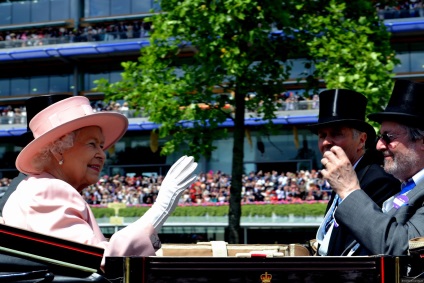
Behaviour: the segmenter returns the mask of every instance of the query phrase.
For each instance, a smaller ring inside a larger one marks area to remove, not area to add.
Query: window
[[[23,2],[18,2],[13,4],[12,11],[12,24],[16,24],[29,23],[31,22],[31,11],[30,13],[31,7],[31,2],[25,2],[27,1]]]
[[[48,77],[31,77],[30,80],[29,84],[30,92],[31,95],[40,94],[46,94],[48,91]]]
[[[67,92],[72,91],[71,84],[70,85],[71,76],[69,75],[66,75],[62,76],[52,76],[50,77],[49,92],[52,93],[63,92]]]
[[[9,96],[10,94],[10,80],[8,79],[0,79],[0,96]]]
[[[122,15],[129,14],[131,13],[130,6],[130,2],[127,0],[111,0],[111,15]],[[137,2],[147,2],[145,1],[140,1],[140,0]]]
[[[11,89],[10,93],[17,96],[20,95],[27,95],[30,93],[29,88],[29,78],[16,78],[11,80]]]
[[[9,25],[12,23],[12,19],[11,14],[12,16],[12,3],[0,3],[0,25]]]
[[[30,21],[33,22],[45,22],[50,20],[50,16],[49,18],[50,13],[49,0],[38,0],[31,3],[31,16]]]

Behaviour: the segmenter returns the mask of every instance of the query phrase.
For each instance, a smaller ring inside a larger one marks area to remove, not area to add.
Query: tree
[[[123,98],[134,105],[142,105],[152,121],[161,124],[160,137],[172,137],[163,148],[162,152],[167,155],[185,140],[188,144],[189,152],[198,157],[202,155],[208,158],[214,149],[212,143],[214,138],[221,137],[227,133],[218,125],[230,118],[234,123],[233,135],[234,139],[229,220],[230,234],[229,243],[239,243],[241,205],[241,194],[243,167],[244,122],[246,108],[267,119],[275,118],[275,95],[284,91],[283,83],[288,77],[290,67],[285,64],[292,43],[283,37],[269,38],[275,22],[288,23],[289,16],[280,3],[268,0],[259,2],[253,1],[213,1],[207,2],[199,0],[182,1],[166,0],[161,2],[161,7],[167,13],[161,13],[152,18],[154,28],[150,39],[151,45],[142,49],[139,62],[129,62],[123,63],[125,71],[121,82],[111,85],[106,82],[100,83],[100,89],[112,99]],[[180,121],[190,121],[190,128]],[[252,92],[256,94],[246,101],[247,96]],[[189,58],[183,56],[190,52]],[[288,28],[287,34],[293,32]],[[226,109],[227,104],[232,111]]]
[[[234,121],[231,190],[229,210],[229,243],[239,243],[241,207],[241,196],[245,127],[244,122],[246,110],[254,111],[272,127],[271,119],[275,117],[276,95],[285,91],[284,83],[289,77],[291,69],[289,58],[304,57],[317,64],[316,76],[324,76],[330,84],[337,76],[325,74],[338,60],[330,60],[330,65],[318,63],[337,56],[344,57],[344,53],[321,50],[325,44],[323,35],[342,36],[333,26],[327,26],[329,20],[343,14],[332,15],[344,7],[336,6],[335,1],[304,1],[305,6],[295,4],[290,1],[256,0],[230,0],[216,1],[194,0],[161,0],[162,12],[152,17],[153,28],[150,39],[150,45],[142,49],[138,62],[123,62],[122,80],[112,84],[105,80],[98,81],[98,90],[103,91],[108,99],[124,99],[134,106],[142,105],[152,121],[160,124],[159,136],[169,138],[162,150],[162,154],[169,154],[186,143],[189,154],[209,158],[213,149],[213,140],[228,134],[218,125],[228,119]],[[308,76],[309,88],[316,87],[319,77]],[[347,37],[343,45],[350,45],[357,38]],[[328,10],[319,8],[330,4],[337,8]],[[349,68],[345,67],[346,77],[350,76]],[[298,29],[304,26],[312,31]],[[358,22],[359,27],[368,23]],[[363,53],[369,53],[369,48]],[[315,42],[315,38],[322,39]]]

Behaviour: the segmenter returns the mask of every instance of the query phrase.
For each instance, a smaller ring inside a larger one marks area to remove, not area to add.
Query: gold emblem
[[[270,283],[272,278],[272,275],[267,273],[266,271],[264,275],[263,273],[260,277],[262,283]]]

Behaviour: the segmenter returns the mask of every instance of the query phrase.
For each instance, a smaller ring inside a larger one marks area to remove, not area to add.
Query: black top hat
[[[20,136],[17,142],[18,146],[24,147],[30,142],[34,139],[33,135],[29,127],[29,124],[32,118],[42,110],[51,105],[61,100],[71,97],[73,95],[63,94],[54,94],[50,95],[35,96],[28,99],[25,102],[27,116],[27,132],[26,132]]]
[[[319,128],[337,126],[347,126],[367,133],[367,141],[366,146],[369,147],[375,142],[376,136],[374,128],[365,121],[365,115],[367,102],[367,98],[360,93],[351,90],[343,89],[333,89],[322,91],[319,95],[319,116],[317,124],[309,125],[308,128],[316,135]]]
[[[392,93],[387,106],[383,112],[373,113],[368,115],[368,118],[373,121],[380,123],[383,121],[393,121],[404,124],[404,125],[424,129],[424,83],[420,83],[407,80],[396,80]]]

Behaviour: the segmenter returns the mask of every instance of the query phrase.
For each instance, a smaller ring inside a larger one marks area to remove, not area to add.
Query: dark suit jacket
[[[383,160],[381,154],[375,150],[371,150],[366,152],[366,153],[354,169],[358,177],[361,188],[381,209],[383,202],[400,191],[401,186],[400,181],[395,178],[391,175],[385,172],[381,165]],[[327,255],[334,256],[347,255],[353,245],[355,238],[346,226],[338,222],[339,226],[334,228],[330,240]],[[372,254],[362,247],[354,254],[368,255]],[[358,210],[362,210],[362,206],[358,205],[350,210],[349,214],[356,214]],[[328,210],[332,203],[330,200],[326,209]],[[369,217],[364,217],[362,221],[367,221]],[[335,194],[333,191],[331,200],[333,200]]]
[[[346,226],[361,246],[367,249],[373,254],[380,254],[398,256],[407,255],[409,247],[408,242],[412,238],[424,236],[424,183],[422,180],[415,188],[408,193],[408,205],[401,206],[399,209],[393,208],[385,214],[381,209],[361,190],[354,191],[340,204],[335,214],[336,220],[342,225]],[[351,209],[355,209],[355,214],[351,213]]]

